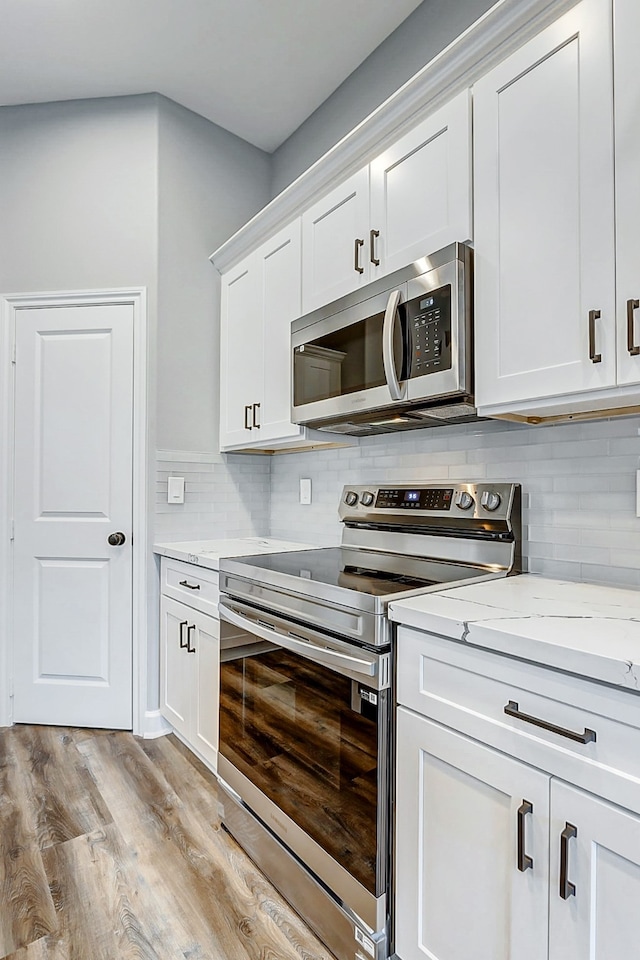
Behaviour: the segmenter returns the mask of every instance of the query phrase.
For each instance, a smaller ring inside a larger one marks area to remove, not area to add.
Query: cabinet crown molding
[[[288,186],[210,256],[211,261],[221,274],[226,271],[338,182],[365,164],[417,122],[478,79],[496,64],[575,4],[578,0],[499,0],[489,10]]]

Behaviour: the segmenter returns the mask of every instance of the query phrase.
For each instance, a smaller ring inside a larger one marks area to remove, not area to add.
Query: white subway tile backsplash
[[[357,446],[270,457],[209,454],[157,453],[155,540],[173,540],[266,535],[327,545],[340,541],[341,530],[336,512],[344,483],[383,483],[449,480],[511,480],[523,484],[524,560],[529,570],[546,576],[640,587],[640,519],[635,516],[636,471],[640,466],[640,417],[535,426],[492,421],[362,439]],[[166,504],[167,476],[185,476],[185,505]],[[299,505],[299,478],[312,478],[312,505]]]
[[[296,454],[271,459],[270,532],[272,536],[310,539],[320,543],[336,542],[341,534],[336,505],[344,483],[388,483],[404,480],[511,480],[523,484],[524,553],[529,571],[553,577],[640,586],[640,549],[632,549],[633,540],[640,544],[640,520],[635,515],[635,472],[640,465],[640,417],[534,426],[489,421],[417,432],[362,439],[358,448]],[[297,505],[297,476],[311,476],[314,493],[313,510]],[[330,476],[330,486],[322,481]]]

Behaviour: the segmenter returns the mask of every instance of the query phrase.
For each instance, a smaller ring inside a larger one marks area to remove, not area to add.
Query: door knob
[[[126,540],[125,534],[121,532],[114,532],[108,536],[108,543],[112,546],[120,546],[124,544]]]

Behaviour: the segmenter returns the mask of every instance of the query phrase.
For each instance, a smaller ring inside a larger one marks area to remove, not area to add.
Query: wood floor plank
[[[111,816],[69,731],[65,728],[17,725],[13,730],[13,748],[25,781],[25,789],[33,807],[38,842],[41,849],[90,833],[111,821]]]
[[[129,848],[114,824],[110,824],[90,834],[47,849],[43,856],[46,870],[50,878],[55,906],[60,918],[62,935],[68,946],[68,960],[171,960],[198,955],[189,934],[172,913],[167,913],[163,904],[158,904],[154,893],[139,868],[135,851]]]
[[[203,956],[219,960],[331,960],[330,954],[306,928],[259,874],[255,867],[226,834],[195,816],[150,757],[128,736],[114,733],[111,737],[81,741],[78,745],[126,843],[135,846],[139,864],[157,896],[179,911],[181,918],[203,948]],[[284,914],[280,924],[272,918],[280,909]],[[171,762],[177,762],[177,750]]]
[[[13,750],[14,739],[10,729],[0,731],[0,957],[4,957],[29,944],[57,931],[58,922],[37,840],[35,825],[32,818],[32,809],[21,772],[20,763]]]
[[[143,750],[163,773],[169,784],[191,810],[197,810],[201,818],[201,823],[208,823],[215,832],[215,839],[227,861],[229,871],[237,874],[241,883],[245,884],[262,911],[280,928],[287,941],[292,945],[298,956],[305,957],[312,956],[331,957],[301,919],[290,907],[275,888],[255,866],[230,835],[220,830],[217,785],[215,777],[174,735],[156,740],[145,741],[141,745]]]
[[[64,939],[56,935],[44,937],[9,955],[2,960],[70,960],[67,943]]]

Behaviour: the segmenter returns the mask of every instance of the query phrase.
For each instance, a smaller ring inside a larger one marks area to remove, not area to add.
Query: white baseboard
[[[145,739],[152,739],[167,735],[172,732],[172,726],[163,718],[159,709],[155,710],[146,711],[144,717],[144,727],[138,735]]]

